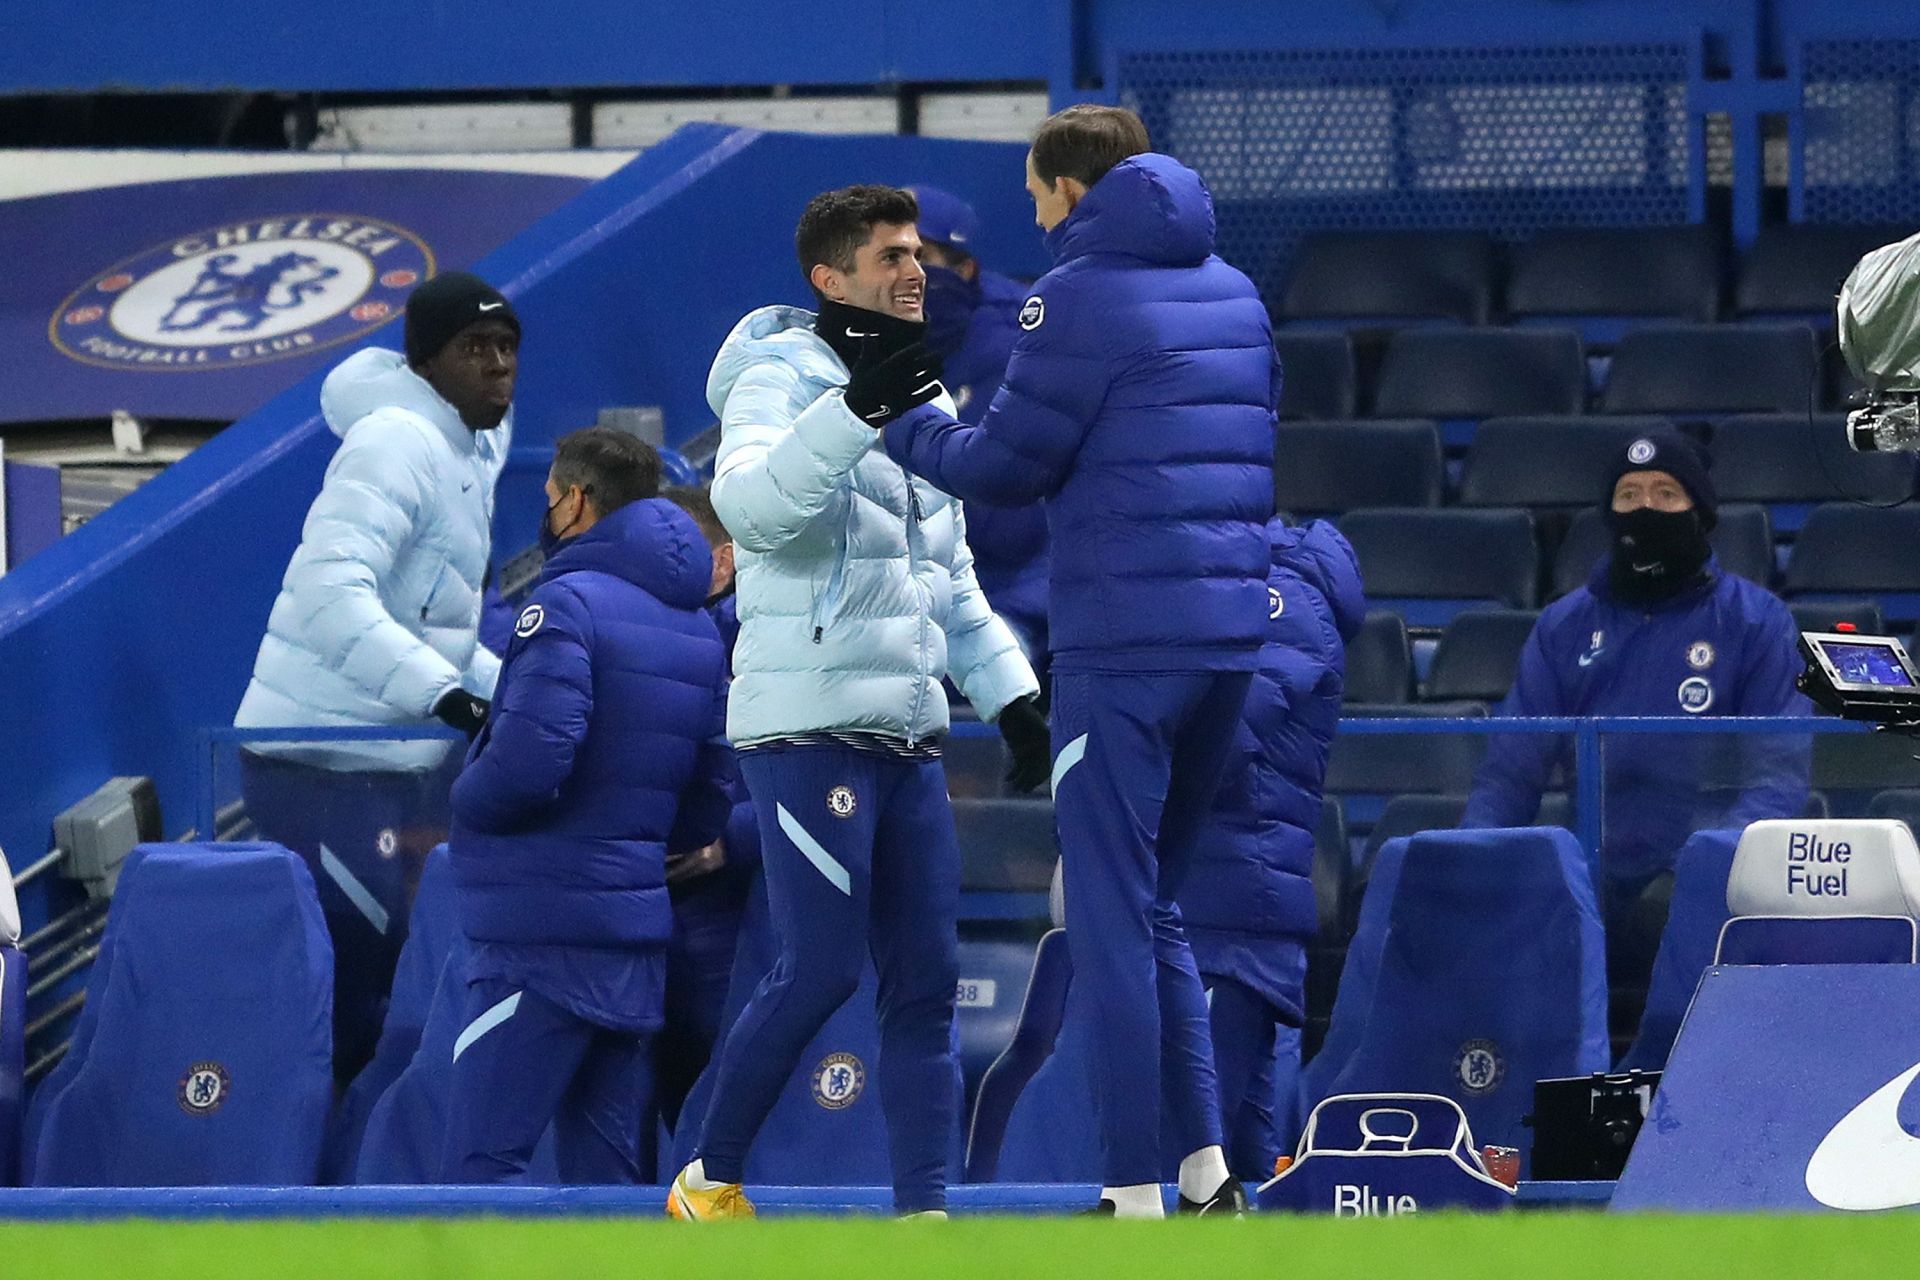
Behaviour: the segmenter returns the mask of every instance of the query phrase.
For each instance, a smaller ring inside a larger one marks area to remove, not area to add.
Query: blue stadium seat
[[[1482,423],[1469,452],[1458,498],[1462,506],[1552,508],[1586,507],[1598,503],[1609,466],[1635,436],[1669,424],[1662,418],[1608,419],[1553,417],[1494,418]]]
[[[1764,586],[1772,584],[1775,551],[1767,508],[1746,504],[1728,504],[1720,507],[1718,524],[1708,538],[1722,569]],[[1556,599],[1585,584],[1596,566],[1611,548],[1611,534],[1597,505],[1576,514],[1556,555],[1550,593]]]
[[[1057,854],[1051,801],[1043,797],[993,797],[989,798],[956,798],[953,802],[956,831],[962,856],[962,888],[969,891],[1044,892],[1049,886]]]
[[[1653,967],[1637,1037],[1618,1065],[1620,1070],[1662,1070],[1703,972],[1713,961],[1721,929],[1729,917],[1726,901],[1728,881],[1740,832],[1736,830],[1710,830],[1694,833],[1676,857],[1672,898]]]
[[[1483,1142],[1527,1148],[1522,1118],[1531,1106],[1533,1081],[1603,1071],[1610,1061],[1602,925],[1587,860],[1572,834],[1556,827],[1428,833],[1410,838],[1394,893],[1371,1002],[1356,1046],[1328,1087],[1332,1093],[1420,1092],[1452,1097],[1466,1111],[1476,1137]]]
[[[1907,506],[1889,509],[1823,503],[1810,514],[1801,529],[1786,568],[1785,593],[1795,599],[1829,600],[1875,596],[1889,621],[1906,624],[1920,618],[1920,557],[1912,553],[1920,544],[1920,507]]]
[[[402,948],[381,1033],[374,1057],[346,1090],[331,1122],[323,1176],[329,1183],[352,1183],[361,1143],[372,1109],[412,1061],[420,1045],[446,961],[460,940],[455,894],[447,847],[441,844],[428,855],[410,916],[407,939]]]
[[[1481,329],[1435,329],[1397,331],[1387,343],[1372,412],[1387,418],[1428,418],[1440,421],[1446,444],[1457,447],[1471,442],[1478,422],[1498,416],[1580,414],[1586,403],[1587,363],[1577,334],[1570,331]]]
[[[1436,701],[1478,700],[1495,703],[1505,697],[1513,682],[1523,648],[1539,616],[1535,610],[1475,610],[1459,614],[1448,623],[1439,640],[1423,691],[1424,698]]]
[[[1575,327],[1590,346],[1614,343],[1634,324],[1658,319],[1709,322],[1719,315],[1723,251],[1718,234],[1706,226],[1663,227],[1545,231],[1513,247],[1506,289],[1506,312],[1515,323],[1527,326]]]
[[[1350,884],[1351,862],[1350,846],[1344,808],[1336,796],[1323,796],[1320,820],[1316,827],[1314,858],[1310,874],[1315,893],[1318,937],[1330,941],[1338,937],[1343,927],[1344,911]]]
[[[1796,414],[1730,416],[1715,423],[1712,477],[1721,502],[1767,502],[1775,532],[1792,535],[1817,503],[1853,500],[1882,506],[1900,502],[1914,494],[1916,469],[1913,454],[1858,453],[1847,447],[1843,415],[1809,416],[1803,412]]]
[[[30,1181],[42,1186],[305,1185],[316,1181],[332,1089],[330,1028],[332,955],[313,882],[300,858],[275,844],[139,845],[122,870],[103,945],[69,1058],[49,1080]]]
[[[1469,232],[1325,232],[1302,238],[1278,310],[1283,322],[1336,323],[1348,328],[1393,327],[1419,321],[1485,324],[1492,315],[1497,252],[1490,236]]]
[[[1639,329],[1622,337],[1615,352],[1601,403],[1609,414],[1713,415],[1743,413],[1808,413],[1816,406],[1817,350],[1812,331],[1802,326],[1746,326],[1700,325]]]
[[[1029,940],[1002,938],[962,938],[959,949],[960,978],[956,1003],[956,1023],[966,1104],[970,1104],[985,1073],[1012,1043],[1019,1022],[1024,997],[1035,962],[1035,945]]]
[[[1399,614],[1373,610],[1366,615],[1359,633],[1347,646],[1345,696],[1348,703],[1391,704],[1408,702],[1412,693],[1412,654],[1405,621]]]
[[[1279,330],[1274,333],[1274,345],[1281,362],[1283,376],[1279,415],[1284,419],[1348,419],[1357,416],[1358,408],[1356,356],[1353,341],[1346,332],[1295,331]]]
[[[1373,1002],[1392,906],[1398,891],[1409,838],[1389,840],[1373,859],[1360,901],[1357,922],[1342,965],[1328,1030],[1319,1051],[1305,1063],[1299,1074],[1296,1123],[1332,1091],[1332,1084],[1357,1049]]]
[[[21,1131],[24,1121],[24,1089],[27,961],[18,946],[21,936],[21,923],[10,870],[4,854],[0,852],[0,1187],[12,1186],[18,1182]]]
[[[1840,287],[1860,258],[1873,249],[1902,240],[1912,233],[1912,227],[1884,225],[1816,225],[1788,223],[1763,226],[1745,256],[1734,290],[1734,311],[1740,318],[1802,322],[1829,332],[1834,327],[1836,298]]]
[[[1327,794],[1389,796],[1405,793],[1467,792],[1486,747],[1482,736],[1456,733],[1344,733],[1337,734],[1331,749],[1325,787]],[[1425,703],[1402,707],[1349,705],[1343,709],[1349,719],[1372,718],[1375,711],[1384,717],[1443,718],[1484,716],[1488,710],[1483,703]]]
[[[1840,624],[1847,624],[1860,633],[1872,635],[1885,633],[1884,616],[1877,602],[1869,599],[1791,602],[1789,608],[1794,620],[1796,630],[1833,632]]]
[[[1033,1077],[1052,1054],[1065,1017],[1072,967],[1064,929],[1054,929],[1042,937],[1034,954],[1024,997],[1008,1045],[981,1078],[969,1128],[966,1159],[967,1182],[996,1181],[1002,1143],[1013,1107]]]
[[[1727,920],[1719,937],[1715,963],[1728,965],[1840,964],[1914,964],[1920,957],[1915,948],[1920,942],[1914,919],[1906,917],[1865,915],[1822,918],[1791,916],[1743,916]]]
[[[1444,478],[1439,435],[1432,421],[1346,421],[1281,422],[1275,432],[1275,506],[1301,515],[1318,515],[1371,507],[1437,508],[1441,500]]]
[[[1380,509],[1350,512],[1338,524],[1355,548],[1372,606],[1400,613],[1412,626],[1439,626],[1467,607],[1492,604],[1525,609],[1535,606],[1538,559],[1532,517],[1520,510],[1457,510]]]

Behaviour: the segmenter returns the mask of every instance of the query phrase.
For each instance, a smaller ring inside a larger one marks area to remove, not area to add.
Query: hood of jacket
[[[465,425],[456,409],[408,365],[402,353],[382,348],[367,348],[346,358],[324,378],[320,399],[324,418],[335,435],[343,438],[351,427],[372,412],[390,407],[409,411],[435,424],[462,451],[473,450],[478,433]],[[510,430],[512,419],[511,407],[500,428]]]
[[[1215,245],[1215,217],[1212,199],[1198,173],[1168,156],[1149,152],[1123,160],[1093,185],[1072,212],[1045,237],[1056,264],[1084,255],[1100,253],[1122,254],[1162,266],[1195,266],[1210,257]]]
[[[704,608],[711,583],[712,561],[707,541],[692,518],[674,503],[658,498],[629,503],[603,518],[585,532],[558,545],[542,569],[542,583],[576,571],[600,571],[619,578],[641,588],[668,606],[686,609]]]
[[[757,309],[743,317],[724,340],[709,372],[706,391],[709,405],[716,416],[724,416],[727,398],[744,372],[763,360],[778,359],[824,387],[844,385],[847,378],[846,366],[813,328],[817,313],[798,307],[776,305]]]
[[[1325,598],[1342,641],[1350,642],[1358,632],[1367,613],[1363,584],[1356,556],[1348,540],[1328,521],[1315,521],[1303,526],[1289,527],[1277,516],[1267,524],[1273,567],[1296,575]]]

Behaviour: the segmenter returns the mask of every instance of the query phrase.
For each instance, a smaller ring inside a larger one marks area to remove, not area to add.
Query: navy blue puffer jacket
[[[721,833],[733,805],[724,787],[732,756],[723,734],[727,656],[714,624],[703,608],[712,573],[708,544],[690,517],[668,501],[653,499],[623,506],[555,551],[516,623],[492,711],[454,787],[450,850],[465,935],[477,943],[625,948],[663,946],[672,926],[663,859],[704,846]]]
[[[1266,633],[1267,518],[1272,514],[1272,459],[1278,370],[1266,310],[1248,277],[1213,255],[1215,223],[1211,199],[1198,175],[1165,155],[1145,154],[1128,158],[1100,179],[1047,238],[1056,263],[1023,306],[1006,380],[978,426],[966,427],[929,405],[897,418],[884,432],[887,451],[916,473],[969,502],[1014,506],[1045,500],[1052,548],[1049,626],[1055,669],[1161,671],[1252,669]]]
[[[1341,534],[1324,521],[1293,529],[1276,519],[1269,526],[1272,566],[1268,581],[1271,640],[1264,646],[1213,808],[1178,898],[1196,961],[1203,974],[1234,977],[1298,1016],[1301,993],[1274,975],[1299,972],[1299,956],[1316,931],[1315,899],[1310,877],[1328,758],[1339,716],[1344,680],[1344,643],[1357,633],[1366,609],[1354,552]]]

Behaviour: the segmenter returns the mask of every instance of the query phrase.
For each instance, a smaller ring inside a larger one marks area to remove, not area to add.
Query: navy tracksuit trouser
[[[1185,1154],[1223,1141],[1204,990],[1174,901],[1197,837],[1211,806],[1251,680],[1248,672],[1122,673],[1059,670],[1054,673],[1052,730],[1055,816],[1062,853],[1068,937],[1076,985],[1093,1010],[1095,1071],[1105,1185],[1122,1187],[1160,1181],[1162,1109]]]
[[[779,957],[728,1033],[717,1056],[715,1082],[697,1151],[709,1179],[741,1182],[747,1152],[809,1042],[857,988],[869,952],[878,973],[879,1076],[898,1210],[910,1212],[944,1207],[949,1145],[959,1103],[952,1037],[956,989],[959,856],[943,765],[826,745],[757,748],[740,754],[740,766],[757,809],[768,898]]]
[[[1228,1168],[1244,1182],[1256,1183],[1272,1176],[1274,1157],[1284,1153],[1276,1109],[1282,1102],[1276,1095],[1277,1055],[1284,1050],[1279,1036],[1286,1017],[1256,990],[1233,979],[1206,975],[1211,1034],[1220,1093]]]

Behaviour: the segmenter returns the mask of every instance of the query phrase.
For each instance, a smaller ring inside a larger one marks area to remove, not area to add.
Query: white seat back
[[[17,900],[13,886],[12,874],[3,851],[0,851],[0,947],[16,946],[21,936],[21,923]]]
[[[1727,906],[1733,916],[1836,916],[1847,915],[1920,916],[1920,849],[1905,822],[1888,819],[1778,819],[1755,822],[1746,828],[1737,847],[1727,890]]]

